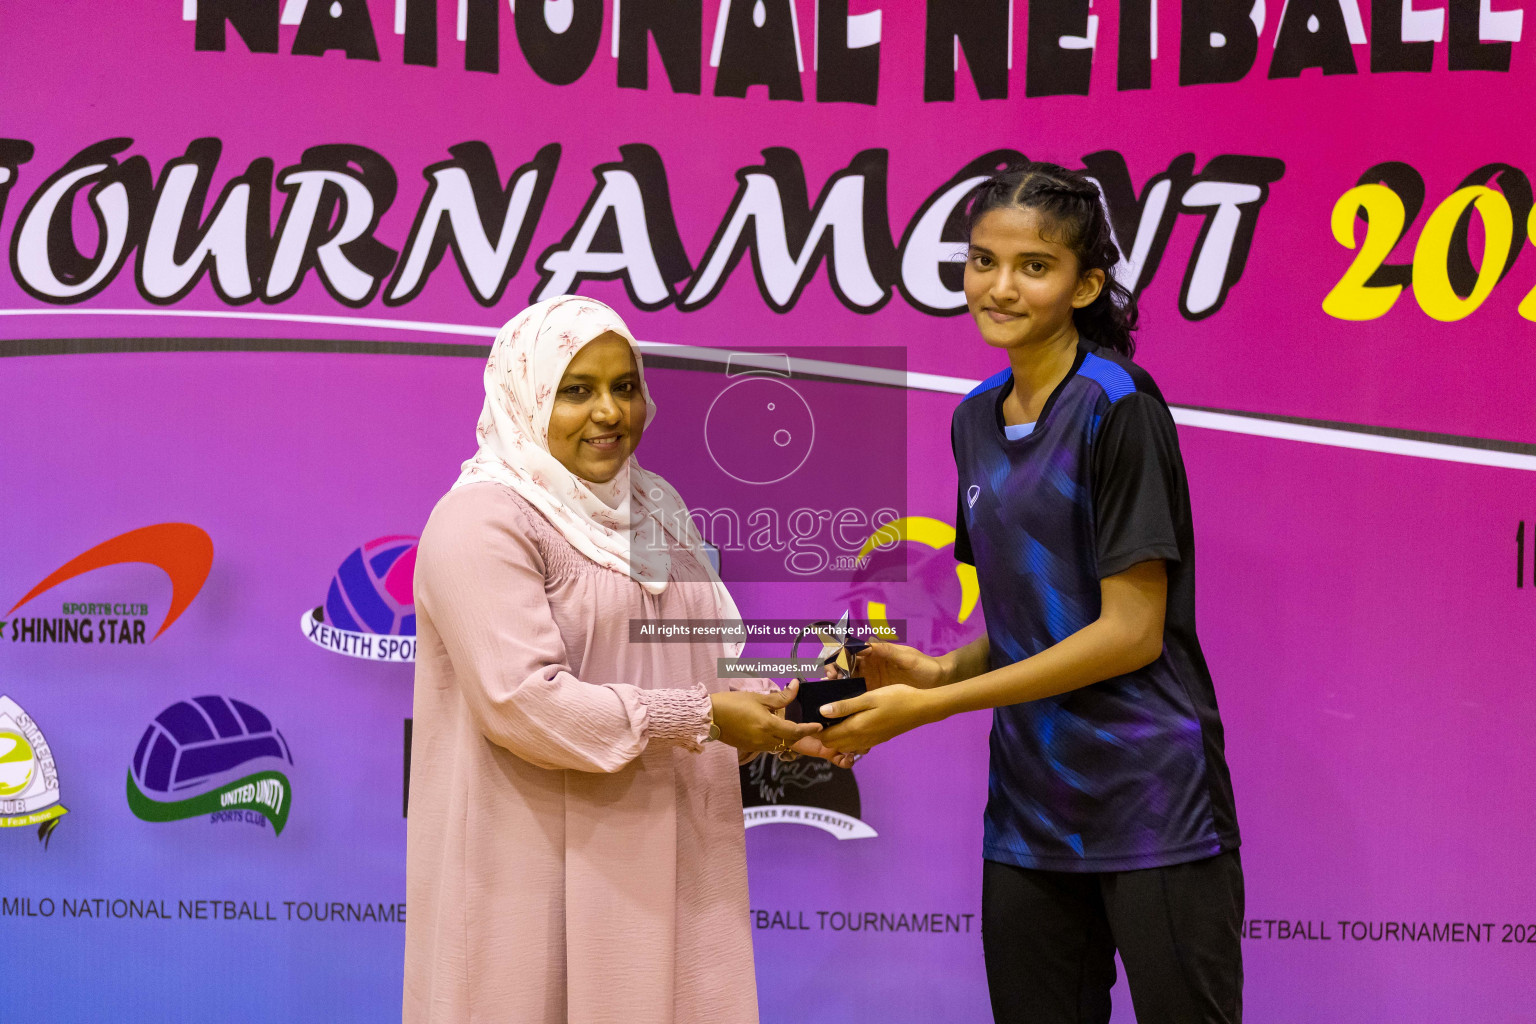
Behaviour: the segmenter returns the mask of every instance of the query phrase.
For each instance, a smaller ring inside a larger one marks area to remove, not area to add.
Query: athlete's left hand
[[[904,684],[892,684],[843,700],[822,706],[822,714],[830,718],[848,716],[827,729],[817,737],[827,746],[838,751],[863,751],[919,726],[936,720],[940,717],[934,707],[933,693]]]
[[[817,736],[806,736],[792,745],[791,750],[800,755],[824,759],[841,768],[852,768],[858,757],[864,751],[840,751],[823,744]]]

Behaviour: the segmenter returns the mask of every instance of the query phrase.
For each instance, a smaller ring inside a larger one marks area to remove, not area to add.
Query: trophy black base
[[[800,683],[797,698],[801,713],[801,721],[819,723],[825,728],[834,724],[842,718],[828,718],[819,713],[822,705],[850,698],[866,692],[866,685],[863,677],[835,679],[807,679]]]

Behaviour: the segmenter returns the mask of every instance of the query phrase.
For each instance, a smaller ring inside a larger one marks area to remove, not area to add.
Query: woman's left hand
[[[934,707],[933,692],[918,689],[905,684],[892,684],[843,700],[824,705],[821,713],[829,718],[847,716],[815,737],[817,742],[838,751],[864,751],[918,726],[937,720],[940,716]]]

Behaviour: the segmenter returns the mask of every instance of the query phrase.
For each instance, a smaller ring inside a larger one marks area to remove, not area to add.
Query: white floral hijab
[[[656,408],[645,385],[641,353],[629,329],[615,310],[596,300],[567,294],[532,305],[504,325],[496,336],[484,373],[486,399],[477,426],[478,451],[464,463],[454,487],[489,480],[509,487],[533,505],[579,552],[596,563],[626,573],[654,595],[667,590],[672,562],[661,536],[692,551],[713,584],[720,619],[740,619],[736,605],[710,565],[699,534],[677,492],[663,478],[642,468],[632,455],[610,481],[601,484],[576,477],[548,449],[548,425],[556,390],[569,362],[583,346],[607,332],[617,334],[629,343],[640,378],[640,391],[646,406],[642,427],[654,419]]]

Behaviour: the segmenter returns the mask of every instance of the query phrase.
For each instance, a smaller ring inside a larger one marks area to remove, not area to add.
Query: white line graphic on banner
[[[1170,405],[1174,421],[1182,426],[1379,453],[1525,471],[1536,471],[1536,455],[1474,446],[1400,437],[1357,429],[1288,422],[1250,414],[1195,409]],[[0,309],[0,316],[148,316],[260,321],[408,331],[493,339],[499,327],[363,317],[223,311],[113,309]],[[798,360],[799,372],[940,393],[965,394],[980,382],[972,379],[818,360]],[[640,341],[641,350],[717,363],[750,361],[755,355],[709,347]]]
[[[1448,444],[1247,416],[1174,406],[1170,408],[1176,423],[1183,426],[1216,430],[1374,452],[1529,471],[1536,471],[1536,455]]]

